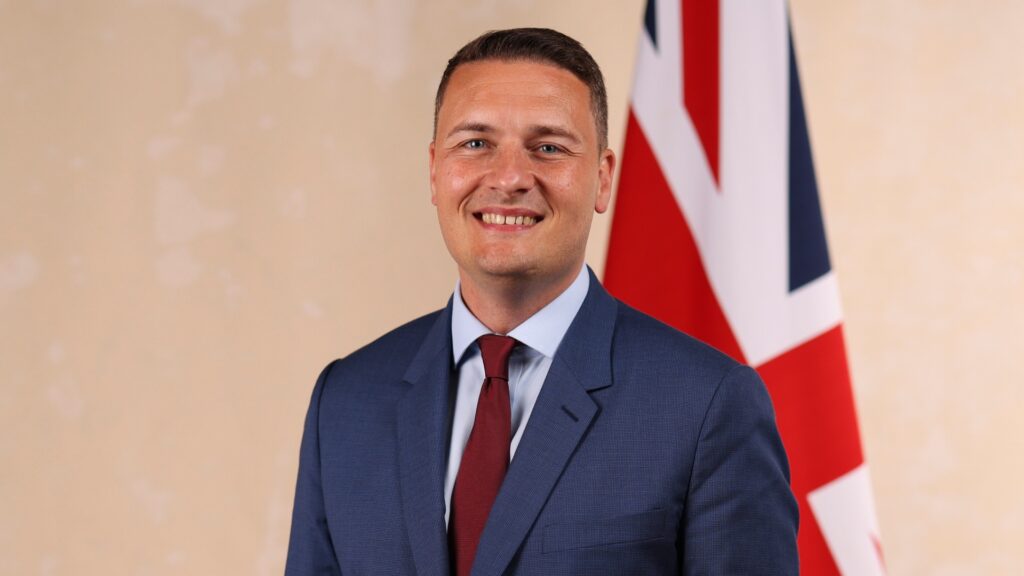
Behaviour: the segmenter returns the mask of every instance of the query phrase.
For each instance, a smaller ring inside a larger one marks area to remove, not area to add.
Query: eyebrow
[[[533,125],[528,128],[528,132],[534,137],[554,136],[564,138],[576,144],[582,143],[579,136],[567,129],[558,126],[542,125]],[[481,122],[475,122],[469,121],[457,125],[448,133],[447,138],[459,132],[490,133],[496,132],[493,126]]]
[[[536,126],[530,126],[530,132],[535,136],[552,136],[564,138],[576,144],[580,144],[581,142],[580,138],[573,132],[564,128],[555,126],[538,125]]]
[[[447,134],[446,138],[451,136],[459,132],[466,132],[489,133],[494,131],[494,128],[487,124],[480,122],[464,122],[457,125]]]

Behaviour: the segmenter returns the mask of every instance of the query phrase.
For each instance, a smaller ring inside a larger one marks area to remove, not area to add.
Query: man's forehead
[[[512,110],[533,109],[557,109],[571,114],[578,110],[589,115],[591,103],[587,87],[570,72],[546,63],[530,61],[492,61],[488,60],[469,63],[459,67],[452,76],[439,113],[446,121],[462,123],[468,120],[462,116],[483,109]]]
[[[462,64],[453,72],[448,85],[448,91],[457,86],[465,87],[469,85],[486,82],[512,84],[523,81],[544,84],[564,84],[573,86],[587,92],[587,86],[570,71],[548,61],[521,59],[510,60],[500,59],[485,59]]]

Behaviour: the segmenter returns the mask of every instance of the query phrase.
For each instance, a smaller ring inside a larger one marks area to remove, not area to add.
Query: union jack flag
[[[884,575],[884,571],[870,481],[862,451],[845,351],[838,287],[828,253],[785,0],[648,0],[641,35],[604,282],[617,297],[757,368],[774,400],[778,425],[790,459],[793,489],[800,505],[801,521],[798,543],[803,574]]]

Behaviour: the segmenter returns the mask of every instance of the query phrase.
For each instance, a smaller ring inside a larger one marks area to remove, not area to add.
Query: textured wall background
[[[457,47],[484,29],[522,25],[553,25],[584,41],[603,65],[609,82],[612,144],[620,144],[643,1],[626,2],[238,0],[0,0],[0,575],[269,575],[283,570],[302,418],[314,378],[322,366],[403,321],[442,305],[455,281],[429,202],[426,168],[433,92],[445,61]],[[828,229],[845,302],[851,360],[889,565],[893,574],[1011,574],[1024,562],[1024,497],[1019,488],[1024,465],[1022,367],[1024,207],[1024,76],[1021,71],[1023,4],[1010,2],[792,0],[793,22]],[[609,218],[596,221],[590,263],[601,273]]]

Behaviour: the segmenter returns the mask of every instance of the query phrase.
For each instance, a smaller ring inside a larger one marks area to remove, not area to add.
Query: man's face
[[[568,284],[583,264],[586,242],[594,212],[602,213],[607,209],[615,158],[610,150],[599,151],[596,128],[587,86],[568,71],[548,64],[535,62],[485,60],[462,65],[452,74],[438,116],[435,138],[430,147],[431,200],[436,207],[444,242],[458,265],[463,282],[481,283],[503,277],[545,283]]]

